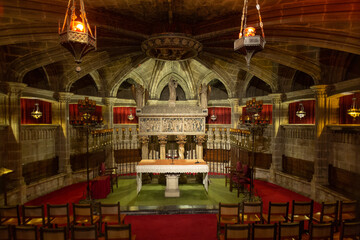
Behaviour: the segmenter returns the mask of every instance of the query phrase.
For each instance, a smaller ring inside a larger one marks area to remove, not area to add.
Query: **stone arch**
[[[101,89],[99,88],[98,79],[94,79],[92,75],[90,73],[83,76],[77,80],[73,82],[68,90],[68,92],[73,92],[74,94],[85,95],[96,96],[100,96],[101,92]],[[95,86],[94,92],[90,91],[92,90],[92,86],[90,84],[89,86],[87,85],[84,86],[85,90],[81,89],[80,90],[74,89],[72,89],[73,85],[79,83],[77,82],[82,80],[84,81],[91,80],[94,84],[94,88]],[[79,91],[81,92],[86,91],[83,93],[77,93]],[[87,93],[89,94],[84,94]]]
[[[251,82],[253,79],[257,79],[261,81],[269,87],[271,92],[268,93],[273,93],[273,89],[271,85],[270,85],[266,82],[260,78],[257,77],[251,74],[248,74],[246,78],[243,90],[243,94],[242,95],[243,97],[247,97],[247,92]]]
[[[129,78],[133,80],[137,83],[143,86],[145,89],[149,87],[145,84],[145,83],[144,79],[138,74],[134,71],[131,71],[130,73],[126,75],[122,78],[111,88],[110,92],[110,96],[112,97],[116,97],[117,95],[118,90],[122,83],[128,79],[130,79]]]
[[[167,84],[169,83],[170,79],[174,78],[185,92],[186,99],[191,99],[190,89],[189,89],[188,85],[184,79],[179,75],[173,72],[164,76],[160,81],[157,87],[153,89],[151,93],[150,94],[152,97],[153,95],[155,99],[160,99],[160,97],[161,93]]]
[[[209,73],[205,75],[203,79],[200,81],[199,82],[196,87],[198,93],[201,84],[206,83],[204,84],[209,84],[212,80],[217,79],[225,86],[228,96],[230,99],[235,93],[235,89],[232,91],[230,87],[228,86],[227,82],[223,80],[220,76],[212,71],[209,72]]]
[[[95,84],[99,93],[103,91],[103,86],[101,82],[101,78],[99,73],[96,71],[91,71],[93,72],[88,72],[80,73],[78,78],[75,80],[69,82],[66,86],[66,92],[70,92],[72,85],[80,79],[88,75],[91,77]]]

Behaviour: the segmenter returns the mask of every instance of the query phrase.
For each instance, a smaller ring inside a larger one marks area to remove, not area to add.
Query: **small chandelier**
[[[96,26],[95,29],[95,34],[93,34],[86,16],[86,14],[83,0],[79,0],[80,9],[80,13],[76,11],[76,4],[77,0],[69,0],[62,28],[60,28],[60,22],[59,26],[60,44],[66,48],[74,57],[77,64],[81,63],[83,57],[92,50],[96,50]],[[76,71],[81,71],[80,66],[76,66]],[[72,1],[72,6],[70,5]]]
[[[353,102],[351,108],[347,110],[347,113],[352,117],[355,119],[355,118],[360,116],[360,109],[358,108],[357,107],[356,103],[356,99],[355,97],[353,98],[352,99]]]
[[[304,107],[302,103],[299,103],[299,108],[297,112],[296,110],[296,116],[300,118],[301,119],[306,116],[306,112],[304,111]]]
[[[127,117],[129,121],[131,121],[135,118],[134,117],[132,113],[132,109],[130,109],[130,113]]]
[[[38,118],[42,117],[42,113],[39,108],[39,104],[37,103],[35,103],[35,106],[32,112],[31,111],[31,116],[36,119],[40,119]]]
[[[261,29],[261,35],[255,35],[257,30],[253,27],[247,25],[247,18],[248,0],[244,0],[244,4],[242,13],[240,33],[239,34],[239,39],[234,41],[234,51],[238,51],[245,56],[248,68],[250,65],[250,61],[253,55],[257,52],[263,50],[266,42],[263,28],[263,24],[260,12],[260,6],[257,0],[256,1],[256,8],[258,12],[259,21],[259,25]]]
[[[217,117],[215,114],[215,110],[213,108],[212,113],[212,114],[210,118],[212,121],[216,121]]]

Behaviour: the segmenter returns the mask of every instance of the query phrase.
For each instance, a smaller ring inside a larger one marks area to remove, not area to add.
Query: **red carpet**
[[[126,216],[125,223],[131,223],[132,227],[132,231],[136,236],[136,240],[185,240],[189,239],[204,240],[217,240],[216,231],[217,227],[215,214],[186,214],[182,215],[148,215],[134,216],[130,215]]]

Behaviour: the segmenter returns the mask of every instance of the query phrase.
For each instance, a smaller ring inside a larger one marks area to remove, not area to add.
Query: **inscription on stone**
[[[187,135],[204,134],[205,132],[205,117],[139,117],[139,135],[174,135],[183,134]]]

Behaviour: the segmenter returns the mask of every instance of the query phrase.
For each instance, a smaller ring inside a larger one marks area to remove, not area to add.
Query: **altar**
[[[162,173],[166,174],[166,184],[165,197],[180,197],[180,192],[178,186],[178,178],[180,173],[203,173],[203,185],[208,193],[208,176],[209,168],[205,161],[201,159],[183,159],[175,160],[169,159],[151,160],[145,159],[147,160],[141,160],[136,167],[137,179],[137,193],[141,192],[142,184],[142,173]]]

